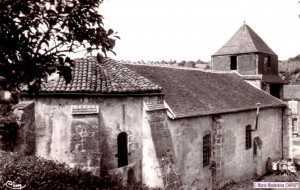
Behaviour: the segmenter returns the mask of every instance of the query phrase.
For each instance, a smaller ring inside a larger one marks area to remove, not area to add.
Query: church
[[[151,187],[169,187],[175,184],[186,189],[219,189],[229,183],[245,180],[265,175],[267,158],[277,159],[290,157],[289,138],[289,115],[286,108],[286,103],[281,100],[283,82],[278,75],[278,63],[277,56],[255,32],[247,25],[243,25],[231,39],[218,51],[212,57],[212,71],[205,71],[193,68],[124,63],[107,58],[91,57],[76,59],[73,70],[73,80],[67,85],[62,77],[44,84],[38,97],[30,100],[35,103],[24,103],[18,110],[27,110],[21,113],[33,113],[35,119],[30,121],[34,128],[31,127],[35,155],[63,162],[73,167],[77,166],[99,175],[104,171],[121,176],[126,183],[141,182]],[[24,124],[27,117],[20,117]],[[24,99],[30,99],[24,95]]]

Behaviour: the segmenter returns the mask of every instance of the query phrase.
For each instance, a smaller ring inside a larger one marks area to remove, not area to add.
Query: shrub
[[[0,153],[0,189],[9,189],[3,185],[9,181],[15,182],[15,184],[19,184],[26,185],[26,189],[25,187],[24,190],[67,190],[86,190],[125,189],[137,189],[135,190],[149,189],[141,184],[135,184],[130,187],[126,187],[122,186],[120,180],[116,179],[112,176],[105,175],[104,177],[98,177],[93,175],[89,172],[81,170],[77,168],[70,168],[65,164],[33,156],[22,156],[15,154],[4,153]]]

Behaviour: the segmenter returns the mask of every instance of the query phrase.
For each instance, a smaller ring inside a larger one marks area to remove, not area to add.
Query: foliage
[[[71,69],[72,61],[68,56],[70,52],[86,51],[90,52],[98,50],[106,55],[107,52],[111,52],[115,44],[115,39],[118,38],[112,29],[106,30],[103,25],[103,18],[99,11],[99,7],[102,1],[96,0],[0,0],[0,76],[4,76],[8,81],[6,88],[11,89],[17,88],[21,83],[25,83],[29,86],[31,91],[35,92],[39,89],[42,78],[46,77],[49,73],[53,72],[57,69],[64,77],[68,83],[71,79]]]
[[[103,175],[105,176],[99,177],[95,176],[88,172],[81,170],[77,168],[74,169],[70,168],[64,164],[53,161],[43,159],[38,157],[32,156],[20,156],[16,154],[0,153],[2,154],[0,164],[0,189],[9,189],[1,185],[9,181],[13,181],[15,184],[26,185],[26,190],[42,190],[46,189],[65,190],[77,190],[110,189],[114,190],[119,189],[146,190],[150,189],[141,184],[135,184],[129,187],[123,186],[120,180],[113,176]]]
[[[287,60],[289,61],[300,61],[300,55],[296,55],[295,57],[292,57]]]
[[[17,136],[17,130],[19,127],[16,116],[13,112],[11,108],[11,104],[5,103],[0,101],[1,106],[0,107],[0,138],[1,142],[0,149],[3,150],[12,151],[15,145],[16,140]]]
[[[1,116],[0,117],[0,130],[1,144],[0,149],[2,150],[9,151],[13,151],[13,149],[14,149],[17,137],[17,130],[19,126],[18,125],[15,121],[3,122],[3,120]]]
[[[289,71],[281,71],[280,74],[283,79],[291,83],[296,82],[294,81],[298,80],[299,75],[300,71],[300,68],[296,68],[296,69]]]

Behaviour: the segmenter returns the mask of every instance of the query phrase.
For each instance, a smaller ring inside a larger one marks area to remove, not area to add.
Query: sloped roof
[[[243,24],[239,29],[223,47],[216,52],[213,56],[220,55],[234,54],[251,53],[257,52],[271,54],[277,55],[276,54],[263,40],[255,31],[246,24]]]
[[[114,60],[106,58],[101,62],[98,62],[95,57],[90,57],[88,58],[80,59],[76,59],[74,65],[76,66],[72,70],[72,74],[73,80],[67,85],[65,81],[61,76],[57,81],[44,83],[41,88],[40,94],[66,94],[64,95],[73,94],[92,94],[96,95],[107,94],[131,94],[161,92],[161,87],[153,83],[144,77],[135,73],[122,64],[121,64]]]
[[[260,107],[264,108],[269,107],[285,106],[284,102],[246,83],[241,77],[236,74],[230,73],[216,73],[206,72],[194,69],[184,69],[142,65],[132,65],[128,64],[127,67],[131,69],[163,87],[162,91],[165,95],[165,99],[174,115],[174,118],[180,118],[214,114],[256,109],[256,103],[260,103]]]
[[[289,83],[287,81],[282,79],[280,76],[272,74],[268,75],[267,73],[267,75],[263,75],[262,78],[263,81],[268,83],[279,84],[285,84]]]

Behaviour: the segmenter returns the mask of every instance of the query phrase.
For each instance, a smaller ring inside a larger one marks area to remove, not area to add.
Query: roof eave
[[[160,91],[151,91],[147,92],[133,92],[115,93],[97,93],[91,92],[93,93],[87,92],[41,92],[36,95],[31,95],[27,93],[21,93],[21,96],[26,97],[33,97],[37,98],[42,97],[62,97],[60,98],[67,97],[111,97],[130,96],[153,96],[162,95],[164,94]]]
[[[276,55],[276,56],[278,55],[274,52],[270,52],[256,51],[250,51],[248,52],[231,53],[217,53],[219,52],[214,53],[211,57],[217,56],[221,56],[236,55],[251,54],[259,54],[257,53],[272,55]]]
[[[227,114],[239,112],[242,112],[256,110],[257,108],[258,107],[253,107],[251,108],[243,108],[239,109],[223,110],[217,112],[213,112],[199,113],[187,115],[176,114],[175,113],[173,118],[170,118],[173,120],[189,118],[201,117],[206,116],[212,115]],[[277,108],[283,108],[288,106],[284,103],[280,104],[274,105],[269,105],[261,106],[260,109]]]

